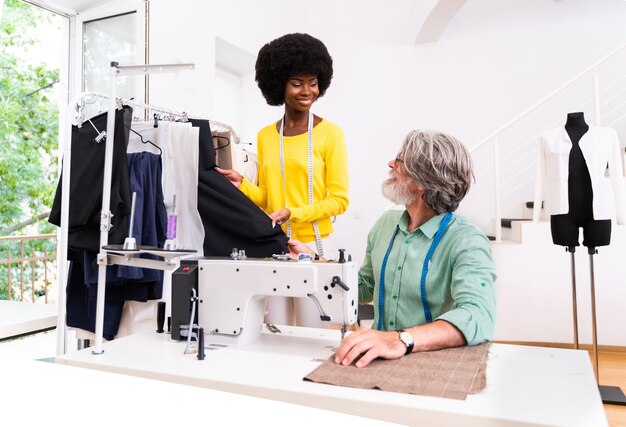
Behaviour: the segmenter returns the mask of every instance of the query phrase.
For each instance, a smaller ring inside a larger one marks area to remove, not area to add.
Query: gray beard
[[[411,192],[407,184],[402,184],[392,177],[390,177],[384,181],[381,187],[382,192],[383,196],[392,202],[401,205],[408,205],[412,203],[415,199],[416,195]]]

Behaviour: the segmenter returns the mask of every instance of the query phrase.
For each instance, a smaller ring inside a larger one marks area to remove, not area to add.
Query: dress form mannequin
[[[614,154],[602,158],[602,163],[594,165],[590,153],[594,151],[602,152],[602,147],[594,146],[590,143],[599,142],[591,137],[585,139],[585,156],[581,147],[584,137],[590,130],[581,111],[567,114],[565,130],[571,144],[568,160],[567,189],[568,212],[550,215],[551,232],[554,245],[566,246],[566,251],[571,253],[571,267],[575,348],[579,349],[576,298],[576,288],[575,247],[579,245],[579,229],[583,228],[583,245],[588,248],[591,282],[592,330],[595,375],[603,402],[622,405],[626,405],[626,398],[619,387],[599,385],[595,292],[595,284],[593,256],[598,253],[596,247],[610,245],[611,219],[599,218],[594,217],[594,187],[590,169],[593,165],[594,178],[603,177],[607,164],[613,181],[618,224],[623,224],[623,218],[620,210],[623,210],[623,190],[621,186],[622,166],[615,161],[615,149],[606,151]],[[611,143],[611,147],[619,146],[616,140]],[[614,131],[603,128],[602,132]],[[596,133],[600,128],[595,128]]]
[[[569,158],[568,191],[568,200],[569,210],[567,214],[554,215],[550,217],[552,237],[554,244],[568,247],[569,252],[574,252],[575,246],[579,246],[579,228],[583,227],[583,245],[589,248],[590,253],[596,246],[606,246],[610,244],[611,226],[611,219],[594,220],[593,211],[593,193],[590,175],[582,152],[579,143],[583,136],[589,129],[589,125],[586,123],[582,112],[568,113],[565,129],[572,143]]]

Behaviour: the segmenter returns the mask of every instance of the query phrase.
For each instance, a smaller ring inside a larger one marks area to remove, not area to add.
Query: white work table
[[[281,402],[143,378],[110,373],[21,358],[13,358],[0,355],[0,364],[7,368],[3,371],[0,391],[3,425],[26,425],[78,427],[90,426],[105,427],[118,425],[127,426],[231,425],[242,426],[284,426],[293,424],[293,420],[300,416],[305,417],[305,422],[297,425],[316,426],[379,426],[375,420]]]
[[[0,340],[42,331],[56,327],[57,321],[57,306],[50,304],[40,304],[27,302],[0,300]]]
[[[105,343],[103,354],[93,355],[89,349],[57,357],[59,363],[203,387],[298,404],[407,425],[520,426],[588,426],[599,427],[608,425],[588,355],[582,351],[500,344],[492,344],[487,367],[487,386],[483,391],[464,400],[457,400],[342,387],[303,381],[304,377],[331,354],[339,341],[339,331],[278,326],[283,334],[263,333],[260,340],[244,346],[206,350],[206,359],[201,361],[193,355],[184,355],[185,341],[172,341],[168,334],[147,333],[133,335]],[[208,335],[205,346],[211,345]]]

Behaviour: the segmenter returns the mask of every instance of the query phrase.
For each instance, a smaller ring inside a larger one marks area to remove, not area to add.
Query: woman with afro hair
[[[252,183],[233,170],[216,169],[270,216],[274,224],[280,224],[287,235],[309,245],[318,255],[331,259],[335,257],[328,238],[333,231],[332,217],[344,213],[347,208],[349,187],[347,156],[344,133],[339,126],[310,112],[314,102],[326,93],[333,76],[332,58],[321,41],[307,34],[295,33],[282,36],[266,44],[260,49],[255,66],[257,83],[268,104],[274,106],[284,105],[284,114],[280,120],[261,129],[257,137],[258,165],[258,186]],[[268,323],[295,324],[302,326],[321,326],[318,310],[308,298],[291,298],[271,297],[268,303]]]

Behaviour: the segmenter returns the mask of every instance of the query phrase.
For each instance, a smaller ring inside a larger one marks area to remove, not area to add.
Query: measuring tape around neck
[[[313,118],[313,114],[309,109],[307,130],[308,136],[308,203],[313,205],[313,185],[314,181],[313,170],[313,136],[312,132],[314,119]],[[281,119],[280,130],[280,144],[279,148],[280,152],[280,159],[281,175],[283,186],[284,204],[287,209],[287,186],[285,172],[284,145],[284,115]],[[312,223],[314,229],[317,252],[320,257],[325,257],[318,225],[315,219]],[[291,238],[291,227],[290,220],[287,220],[287,236]]]

